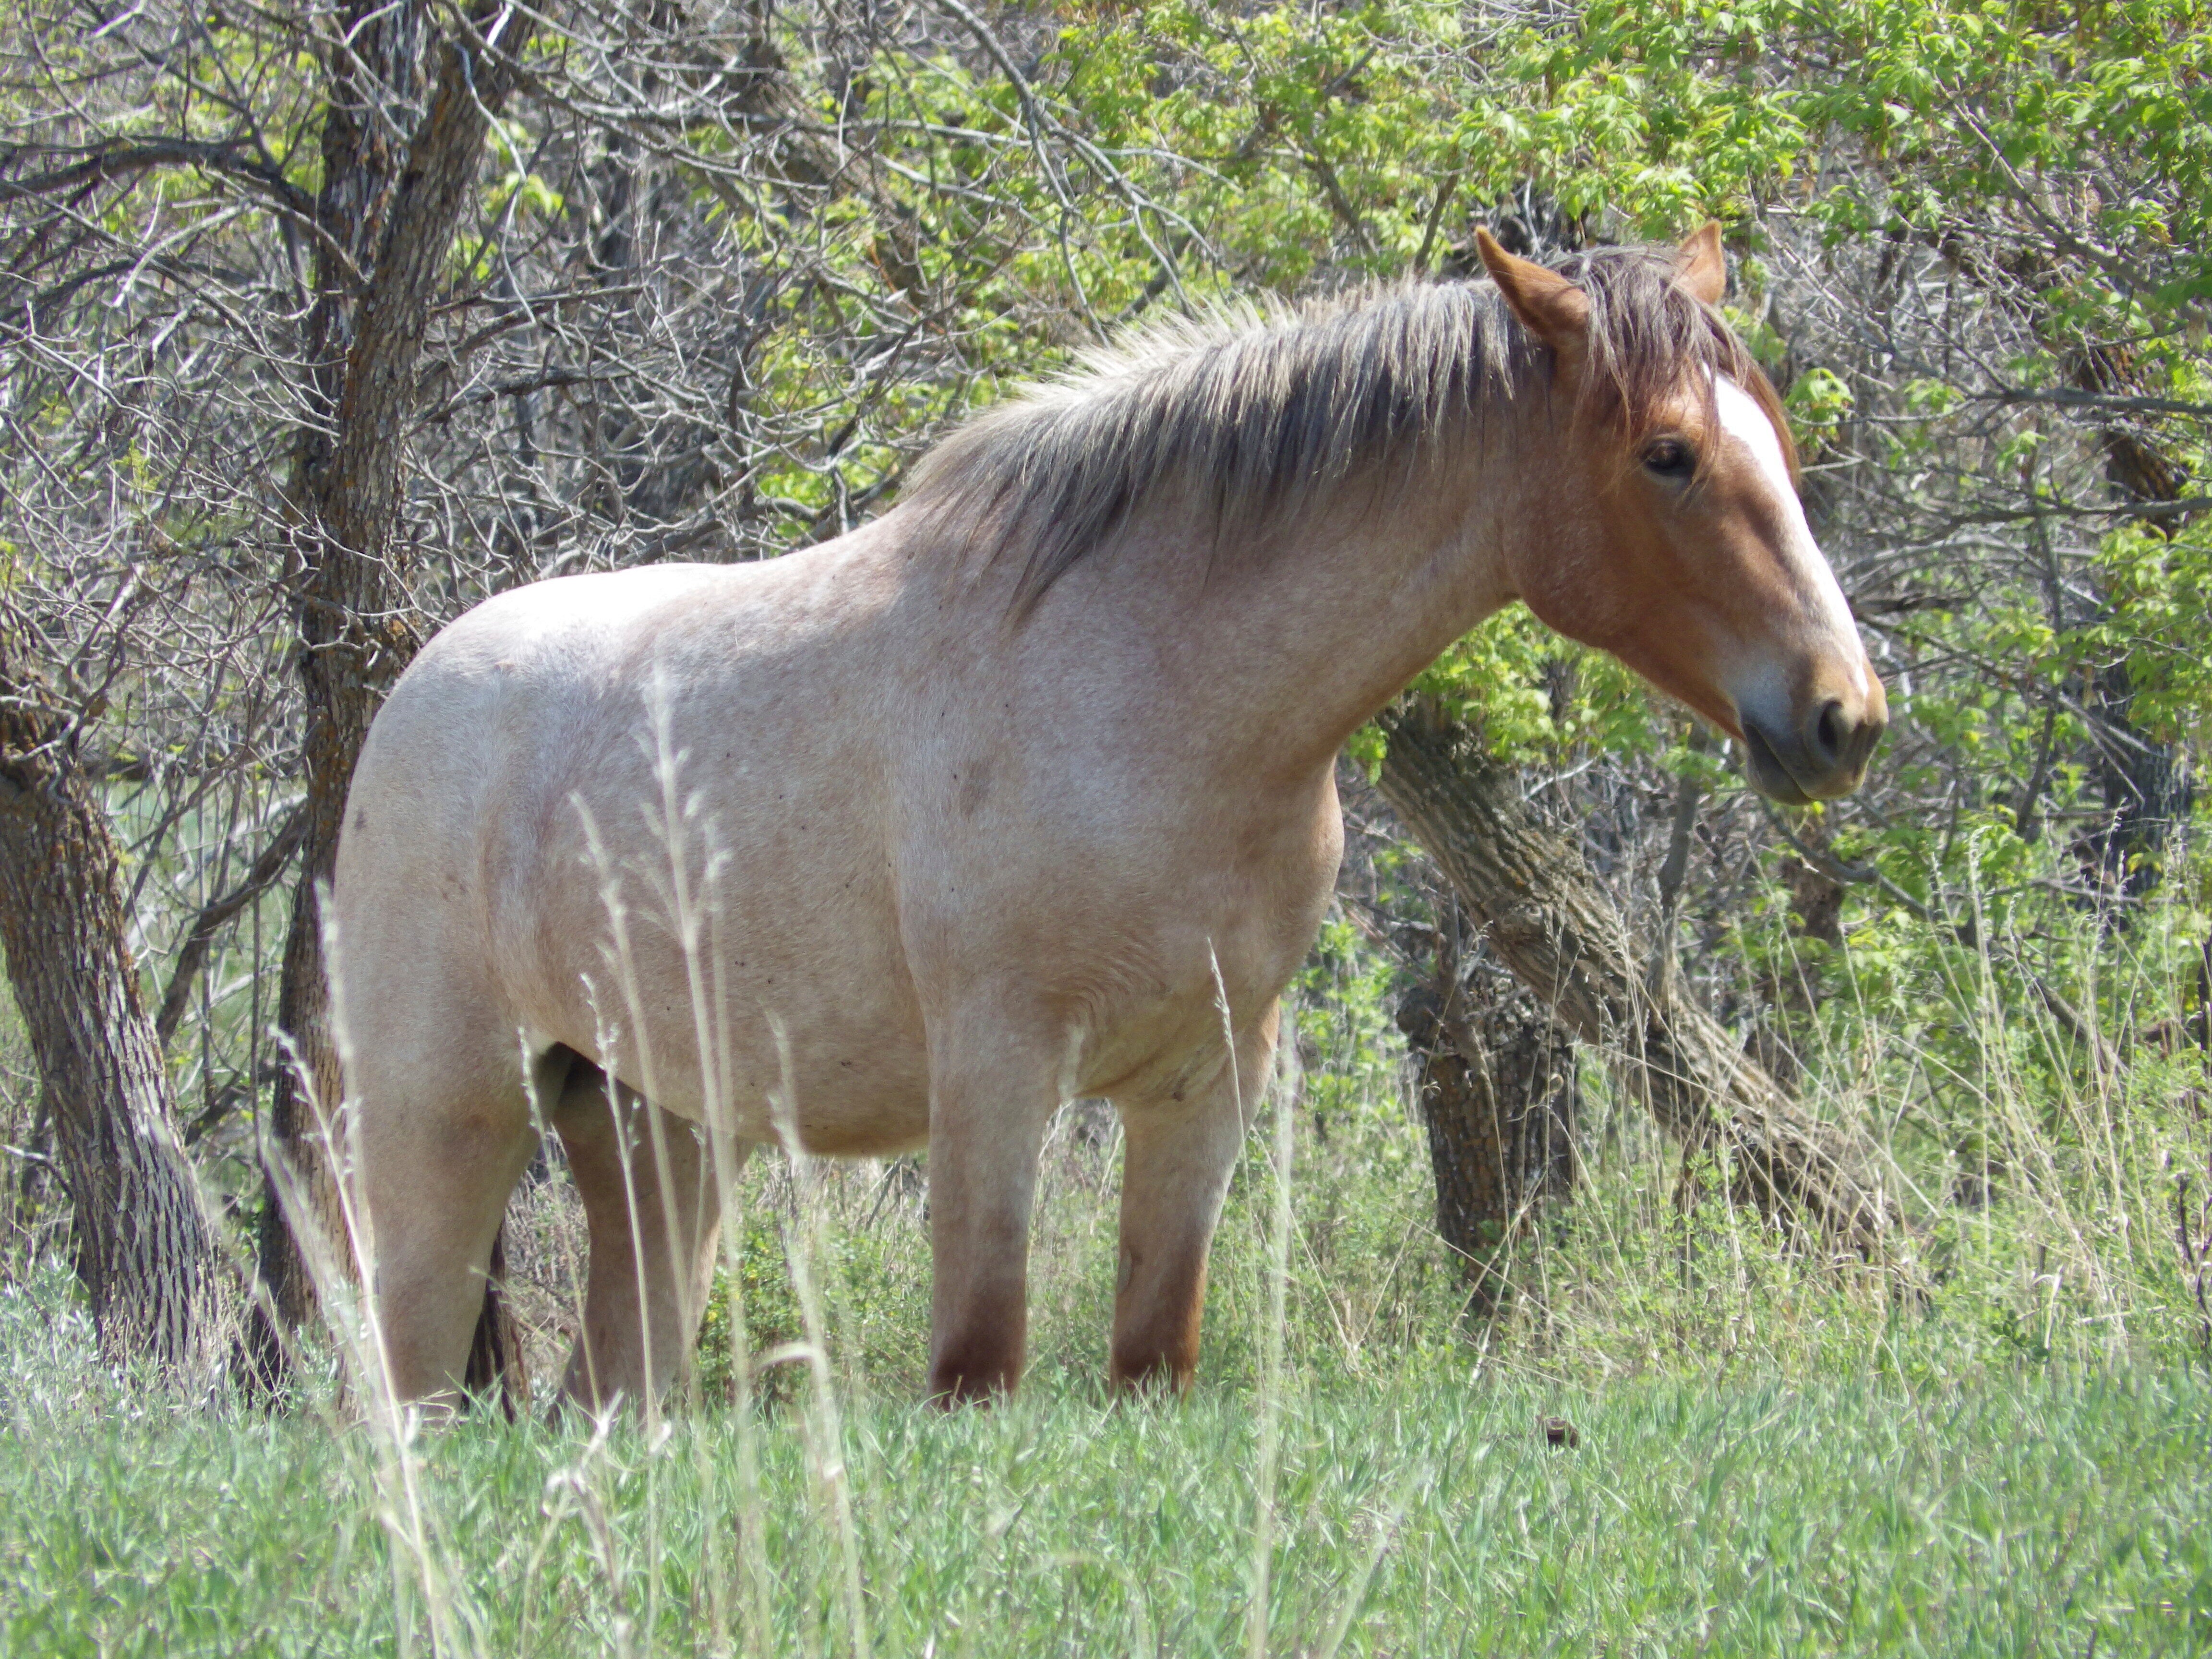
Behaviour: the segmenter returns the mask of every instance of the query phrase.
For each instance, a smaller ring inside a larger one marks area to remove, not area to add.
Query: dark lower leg
[[[1243,1134],[1233,1103],[1223,1101],[1185,1115],[1169,1117],[1133,1111],[1126,1117],[1120,1251],[1109,1377],[1117,1389],[1158,1384],[1181,1393],[1191,1385],[1197,1364],[1210,1242]]]
[[[1206,1088],[1186,1090],[1187,1097],[1127,1102],[1123,1107],[1124,1161],[1120,1223],[1120,1256],[1109,1380],[1118,1389],[1156,1385],[1185,1392],[1195,1378],[1210,1243],[1249,1116],[1256,1110],[1271,1068],[1278,1012],[1272,1004],[1237,1039],[1235,1071],[1226,1062]]]
[[[981,1192],[972,1173],[945,1179],[933,1156],[930,1200],[934,1267],[929,1398],[949,1406],[1012,1392],[1019,1382],[1025,1357],[1027,1232],[1034,1179],[1034,1153],[1026,1178],[993,1184],[994,1189]]]
[[[1026,1339],[1026,1253],[1037,1161],[1044,1126],[1055,1103],[1056,1056],[1021,1054],[1000,1029],[979,1030],[971,1044],[940,1042],[934,1053],[929,1188],[933,1277],[929,1399],[948,1406],[1009,1394],[1021,1379]]]

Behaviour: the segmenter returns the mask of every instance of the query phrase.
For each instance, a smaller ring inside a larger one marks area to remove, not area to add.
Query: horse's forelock
[[[1713,308],[1701,302],[1680,285],[1676,256],[1669,250],[1631,248],[1599,250],[1570,259],[1560,269],[1590,295],[1589,363],[1583,390],[1587,410],[1618,420],[1632,444],[1651,434],[1687,382],[1704,403],[1708,423],[1717,418],[1713,400],[1714,375],[1725,375],[1746,389],[1774,424],[1794,483],[1800,461],[1778,395],[1754,358]]]

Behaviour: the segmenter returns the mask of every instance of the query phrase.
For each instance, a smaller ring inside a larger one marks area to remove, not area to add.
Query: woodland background
[[[1864,1372],[1905,1322],[1958,1366],[2169,1366],[2205,1352],[2212,917],[2197,786],[2212,696],[2212,523],[2202,481],[2212,400],[2212,9],[2179,0],[2065,6],[1895,0],[1228,6],[1158,0],[982,12],[959,0],[769,3],[33,3],[0,8],[0,924],[16,1017],[0,1030],[5,1292],[106,1367],[111,1407],[166,1376],[191,1396],[313,1398],[335,1362],[269,1170],[317,1204],[312,1101],[337,1097],[316,911],[350,763],[379,700],[424,638],[487,593],[561,574],[659,560],[775,557],[879,511],[951,423],[1136,322],[1234,299],[1470,272],[1477,225],[1534,257],[1723,224],[1735,269],[1726,311],[1783,391],[1804,459],[1806,504],[1890,690],[1894,724],[1861,796],[1801,813],[1763,805],[1692,720],[1515,611],[1462,641],[1345,758],[1352,843],[1336,908],[1298,990],[1296,1065],[1276,1095],[1302,1162],[1276,1347],[1238,1322],[1264,1302],[1266,1167],[1234,1194],[1208,1358],[1231,1382],[1293,1370],[1358,1376],[1423,1353],[1582,1380],[1739,1363],[1770,1377]],[[920,1372],[921,1169],[760,1170],[700,1386],[800,1391],[750,1357],[807,1325],[784,1258],[826,1253],[845,1388],[896,1392]],[[1111,1118],[1079,1104],[1062,1120],[1044,1213],[1041,1376],[1088,1368]],[[574,1223],[544,1170],[517,1197],[479,1376],[520,1414],[562,1341]]]

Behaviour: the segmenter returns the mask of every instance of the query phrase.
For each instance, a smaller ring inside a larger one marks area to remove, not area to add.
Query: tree
[[[1579,857],[1526,807],[1511,771],[1486,753],[1480,735],[1416,699],[1396,706],[1382,720],[1387,745],[1377,787],[1448,878],[1497,957],[1578,1036],[1619,1055],[1644,1103],[1670,1137],[1692,1148],[1720,1150],[1763,1212],[1801,1215],[1829,1240],[1877,1257],[1887,1252],[1894,1218],[1869,1152],[1845,1130],[1812,1120],[1682,989],[1678,976],[1650,972],[1602,891],[1583,872]]]
[[[173,1092],[127,946],[121,862],[79,740],[81,723],[33,667],[21,613],[0,598],[0,936],[15,1003],[28,1031],[73,1206],[76,1267],[88,1293],[102,1353],[115,1364],[143,1361],[189,1386],[206,1387],[226,1345],[224,1262],[193,1171],[177,1136]]]
[[[1437,979],[1406,993],[1395,1015],[1413,1058],[1415,1094],[1425,1130],[1436,1190],[1437,1231],[1470,1279],[1475,1310],[1490,1313],[1504,1301],[1512,1285],[1515,1247],[1534,1232],[1531,1224],[1545,1204],[1567,1197],[1574,1184],[1579,1085],[1574,1040],[1538,1000],[1516,988],[1462,973],[1456,949],[1440,950]]]
[[[287,496],[295,527],[290,571],[305,708],[305,806],[298,885],[285,945],[277,1023],[292,1042],[294,1064],[280,1071],[269,1115],[272,1141],[297,1177],[271,1176],[260,1231],[261,1274],[277,1317],[297,1324],[315,1304],[308,1267],[292,1228],[317,1224],[343,1249],[345,1235],[322,1141],[344,1097],[337,1042],[331,1030],[320,897],[334,866],[347,789],[375,709],[419,642],[402,584],[400,527],[406,434],[419,397],[418,372],[429,308],[482,161],[485,135],[508,92],[526,27],[510,8],[483,5],[442,31],[427,5],[362,3],[341,8],[342,36],[326,58],[329,87],[321,135],[322,176],[313,210],[315,299],[306,325],[303,408]],[[257,1341],[258,1364],[273,1376],[281,1350],[265,1330]],[[287,1215],[288,1188],[307,1198],[312,1213]]]

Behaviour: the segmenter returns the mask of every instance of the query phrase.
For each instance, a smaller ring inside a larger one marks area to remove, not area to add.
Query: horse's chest
[[[925,1006],[953,1009],[982,998],[1015,1002],[1008,1014],[1080,1034],[1086,1091],[1170,1091],[1196,1053],[1218,1050],[1223,993],[1239,1026],[1262,1013],[1304,957],[1332,890],[1341,837],[1333,799],[1263,802],[1224,794],[1204,811],[1161,811],[1094,787],[1081,793],[1085,811],[987,813],[969,834],[941,836],[906,854],[900,902],[908,959]]]

